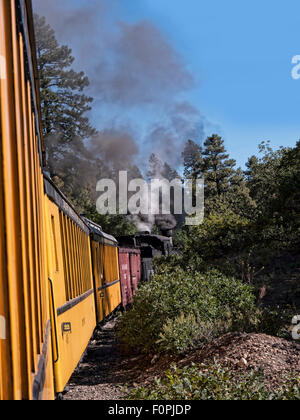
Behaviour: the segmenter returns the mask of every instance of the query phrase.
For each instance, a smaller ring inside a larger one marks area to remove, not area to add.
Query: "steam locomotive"
[[[157,235],[151,234],[147,230],[130,236],[121,236],[117,238],[120,246],[123,247],[127,247],[133,249],[139,249],[140,251],[141,259],[142,275],[141,277],[143,281],[150,281],[151,277],[154,273],[153,260],[155,257],[164,256],[169,256],[172,252],[173,247],[172,238],[172,231],[164,232],[163,231],[164,235]]]

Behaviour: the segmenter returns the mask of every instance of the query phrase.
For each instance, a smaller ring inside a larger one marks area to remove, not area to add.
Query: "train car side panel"
[[[97,323],[101,322],[121,304],[121,298],[120,279],[118,255],[117,241],[114,237],[103,232],[101,227],[84,216],[83,219],[87,225],[90,231],[92,262],[95,297],[97,319]]]
[[[97,322],[101,322],[119,306],[121,302],[121,297],[120,282],[118,264],[118,256],[117,247],[112,245],[108,245],[104,243],[101,243],[99,238],[99,242],[94,240],[91,241],[93,264],[93,272],[95,288],[95,297],[97,313]]]
[[[32,103],[36,103],[35,79],[30,68],[31,52],[29,39],[33,36],[29,32],[27,24],[31,17],[27,14],[30,10],[29,2],[0,0],[0,25],[1,29],[0,48],[0,149],[1,162],[0,169],[0,244],[1,261],[0,304],[0,399],[37,399],[54,397],[51,359],[51,347],[49,343],[49,321],[50,317],[48,303],[46,274],[44,270],[45,244],[43,225],[43,201],[39,138],[37,133],[35,109],[32,109]]]
[[[120,304],[121,302],[121,297],[120,282],[121,281],[117,280],[116,281],[106,286],[103,291],[104,295],[104,305],[103,303],[104,309],[104,317],[106,317],[112,313]]]
[[[130,259],[128,249],[124,248],[119,248],[119,265],[121,282],[122,298],[122,304],[125,309],[130,303],[131,305],[133,297],[132,294],[131,280],[130,271]]]
[[[3,191],[4,195],[2,216],[5,222],[5,238],[6,288],[7,292],[5,306],[10,316],[4,319],[7,325],[5,339],[10,341],[11,354],[8,374],[10,378],[9,397],[20,400],[24,394],[28,394],[27,371],[26,361],[24,357],[26,353],[23,344],[25,340],[25,322],[22,309],[23,303],[21,298],[22,288],[22,269],[20,264],[22,253],[21,245],[18,239],[20,228],[20,219],[18,189],[18,176],[16,143],[14,140],[16,136],[16,123],[12,91],[14,91],[12,45],[12,32],[10,2],[1,0],[0,5],[0,23],[1,31],[0,46],[1,68],[0,88],[1,96],[0,102],[1,116],[1,169],[3,169]]]
[[[55,386],[57,394],[63,391],[72,373],[76,367],[86,348],[96,325],[96,320],[90,249],[89,237],[87,227],[85,233],[78,225],[74,219],[80,223],[80,219],[76,217],[74,211],[49,181],[44,181],[47,185],[46,191],[53,194],[46,195],[48,236],[49,278],[51,291],[52,311],[53,348],[55,373]],[[57,202],[53,201],[56,197]]]
[[[94,289],[95,293],[95,300],[97,319],[98,323],[102,322],[105,316],[104,313],[104,308],[103,304],[104,300],[104,294],[101,290],[103,286],[104,280],[103,282],[104,274],[104,263],[103,259],[104,249],[103,245],[98,242],[91,240],[91,248],[93,268]]]
[[[59,346],[59,356],[60,364],[58,365],[59,369],[56,369],[56,392],[62,392],[78,363],[84,352],[93,333],[96,323],[94,300],[94,292],[91,288],[89,291],[65,305],[57,309],[57,331]]]
[[[131,277],[131,281],[133,296],[135,296],[139,284],[141,280],[141,266],[140,251],[138,250],[133,250],[130,254],[130,265]]]

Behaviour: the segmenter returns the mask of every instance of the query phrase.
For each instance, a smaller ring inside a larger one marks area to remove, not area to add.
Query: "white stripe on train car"
[[[4,316],[0,316],[0,339],[5,340],[6,338],[6,321]]]
[[[0,80],[2,80],[6,79],[6,64],[5,57],[1,55],[0,56]]]

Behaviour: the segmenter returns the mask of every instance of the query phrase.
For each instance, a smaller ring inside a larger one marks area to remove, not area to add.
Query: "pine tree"
[[[162,173],[163,178],[169,181],[170,182],[176,179],[182,180],[176,169],[173,169],[166,161],[163,166]]]
[[[203,170],[202,174],[205,181],[205,207],[206,213],[215,212],[223,212],[229,209],[240,215],[247,217],[251,215],[256,206],[255,203],[250,196],[250,192],[247,186],[243,171],[239,168],[235,169],[236,161],[230,158],[225,148],[223,139],[215,133],[204,142],[203,159]]]
[[[203,157],[203,173],[205,180],[206,192],[205,190],[206,197],[213,197],[220,196],[228,191],[230,187],[230,179],[235,172],[234,167],[236,163],[234,159],[229,159],[229,157],[224,146],[224,141],[220,136],[213,134],[212,136],[207,138],[204,144]]]
[[[195,180],[202,176],[203,165],[202,148],[193,141],[189,139],[186,143],[184,150],[182,154],[184,166],[184,177],[189,178]]]
[[[64,158],[65,153],[83,154],[86,153],[83,142],[83,139],[90,137],[95,131],[90,124],[86,114],[91,108],[92,98],[87,96],[83,93],[84,89],[89,85],[88,79],[83,72],[76,72],[70,68],[75,59],[71,56],[71,51],[66,45],[60,46],[56,40],[54,30],[46,23],[46,19],[35,14],[34,16],[36,39],[37,59],[40,82],[40,91],[43,133],[45,138],[45,142],[47,154],[48,165],[51,175],[56,174],[57,163]]]
[[[152,153],[149,159],[149,170],[148,168],[147,176],[149,180],[154,179],[159,179],[163,177],[162,175],[163,173],[163,166],[164,166],[162,161],[156,154]]]

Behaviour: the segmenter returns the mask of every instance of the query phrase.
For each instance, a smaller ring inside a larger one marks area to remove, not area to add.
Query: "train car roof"
[[[168,242],[172,239],[171,238],[166,236],[154,234],[144,233],[137,233],[136,232],[135,237],[150,238],[155,238],[161,241]]]
[[[118,241],[115,237],[104,232],[102,230],[101,226],[95,223],[84,216],[82,216],[82,218],[85,222],[89,228],[92,237],[95,241],[102,242],[104,241],[104,243],[117,246],[118,245]]]
[[[46,164],[45,150],[42,127],[40,100],[40,92],[39,77],[37,65],[36,46],[34,26],[33,15],[32,0],[17,0],[18,28],[23,36],[25,59],[26,64],[25,69],[26,76],[30,80],[30,84],[32,92],[32,99],[35,118],[36,126],[36,132],[38,139],[38,146],[41,162],[41,166],[45,166]]]
[[[123,235],[119,237],[118,236],[118,240],[122,242],[133,241],[136,239],[146,240],[145,241],[145,242],[149,242],[154,239],[155,240],[161,241],[164,242],[170,242],[171,240],[171,238],[165,236],[147,233],[139,233],[138,231],[138,233],[131,235]]]
[[[77,212],[73,206],[69,201],[53,182],[44,172],[44,187],[45,193],[60,209],[66,215],[82,229],[85,233],[89,235],[90,231],[88,226],[85,221]]]

